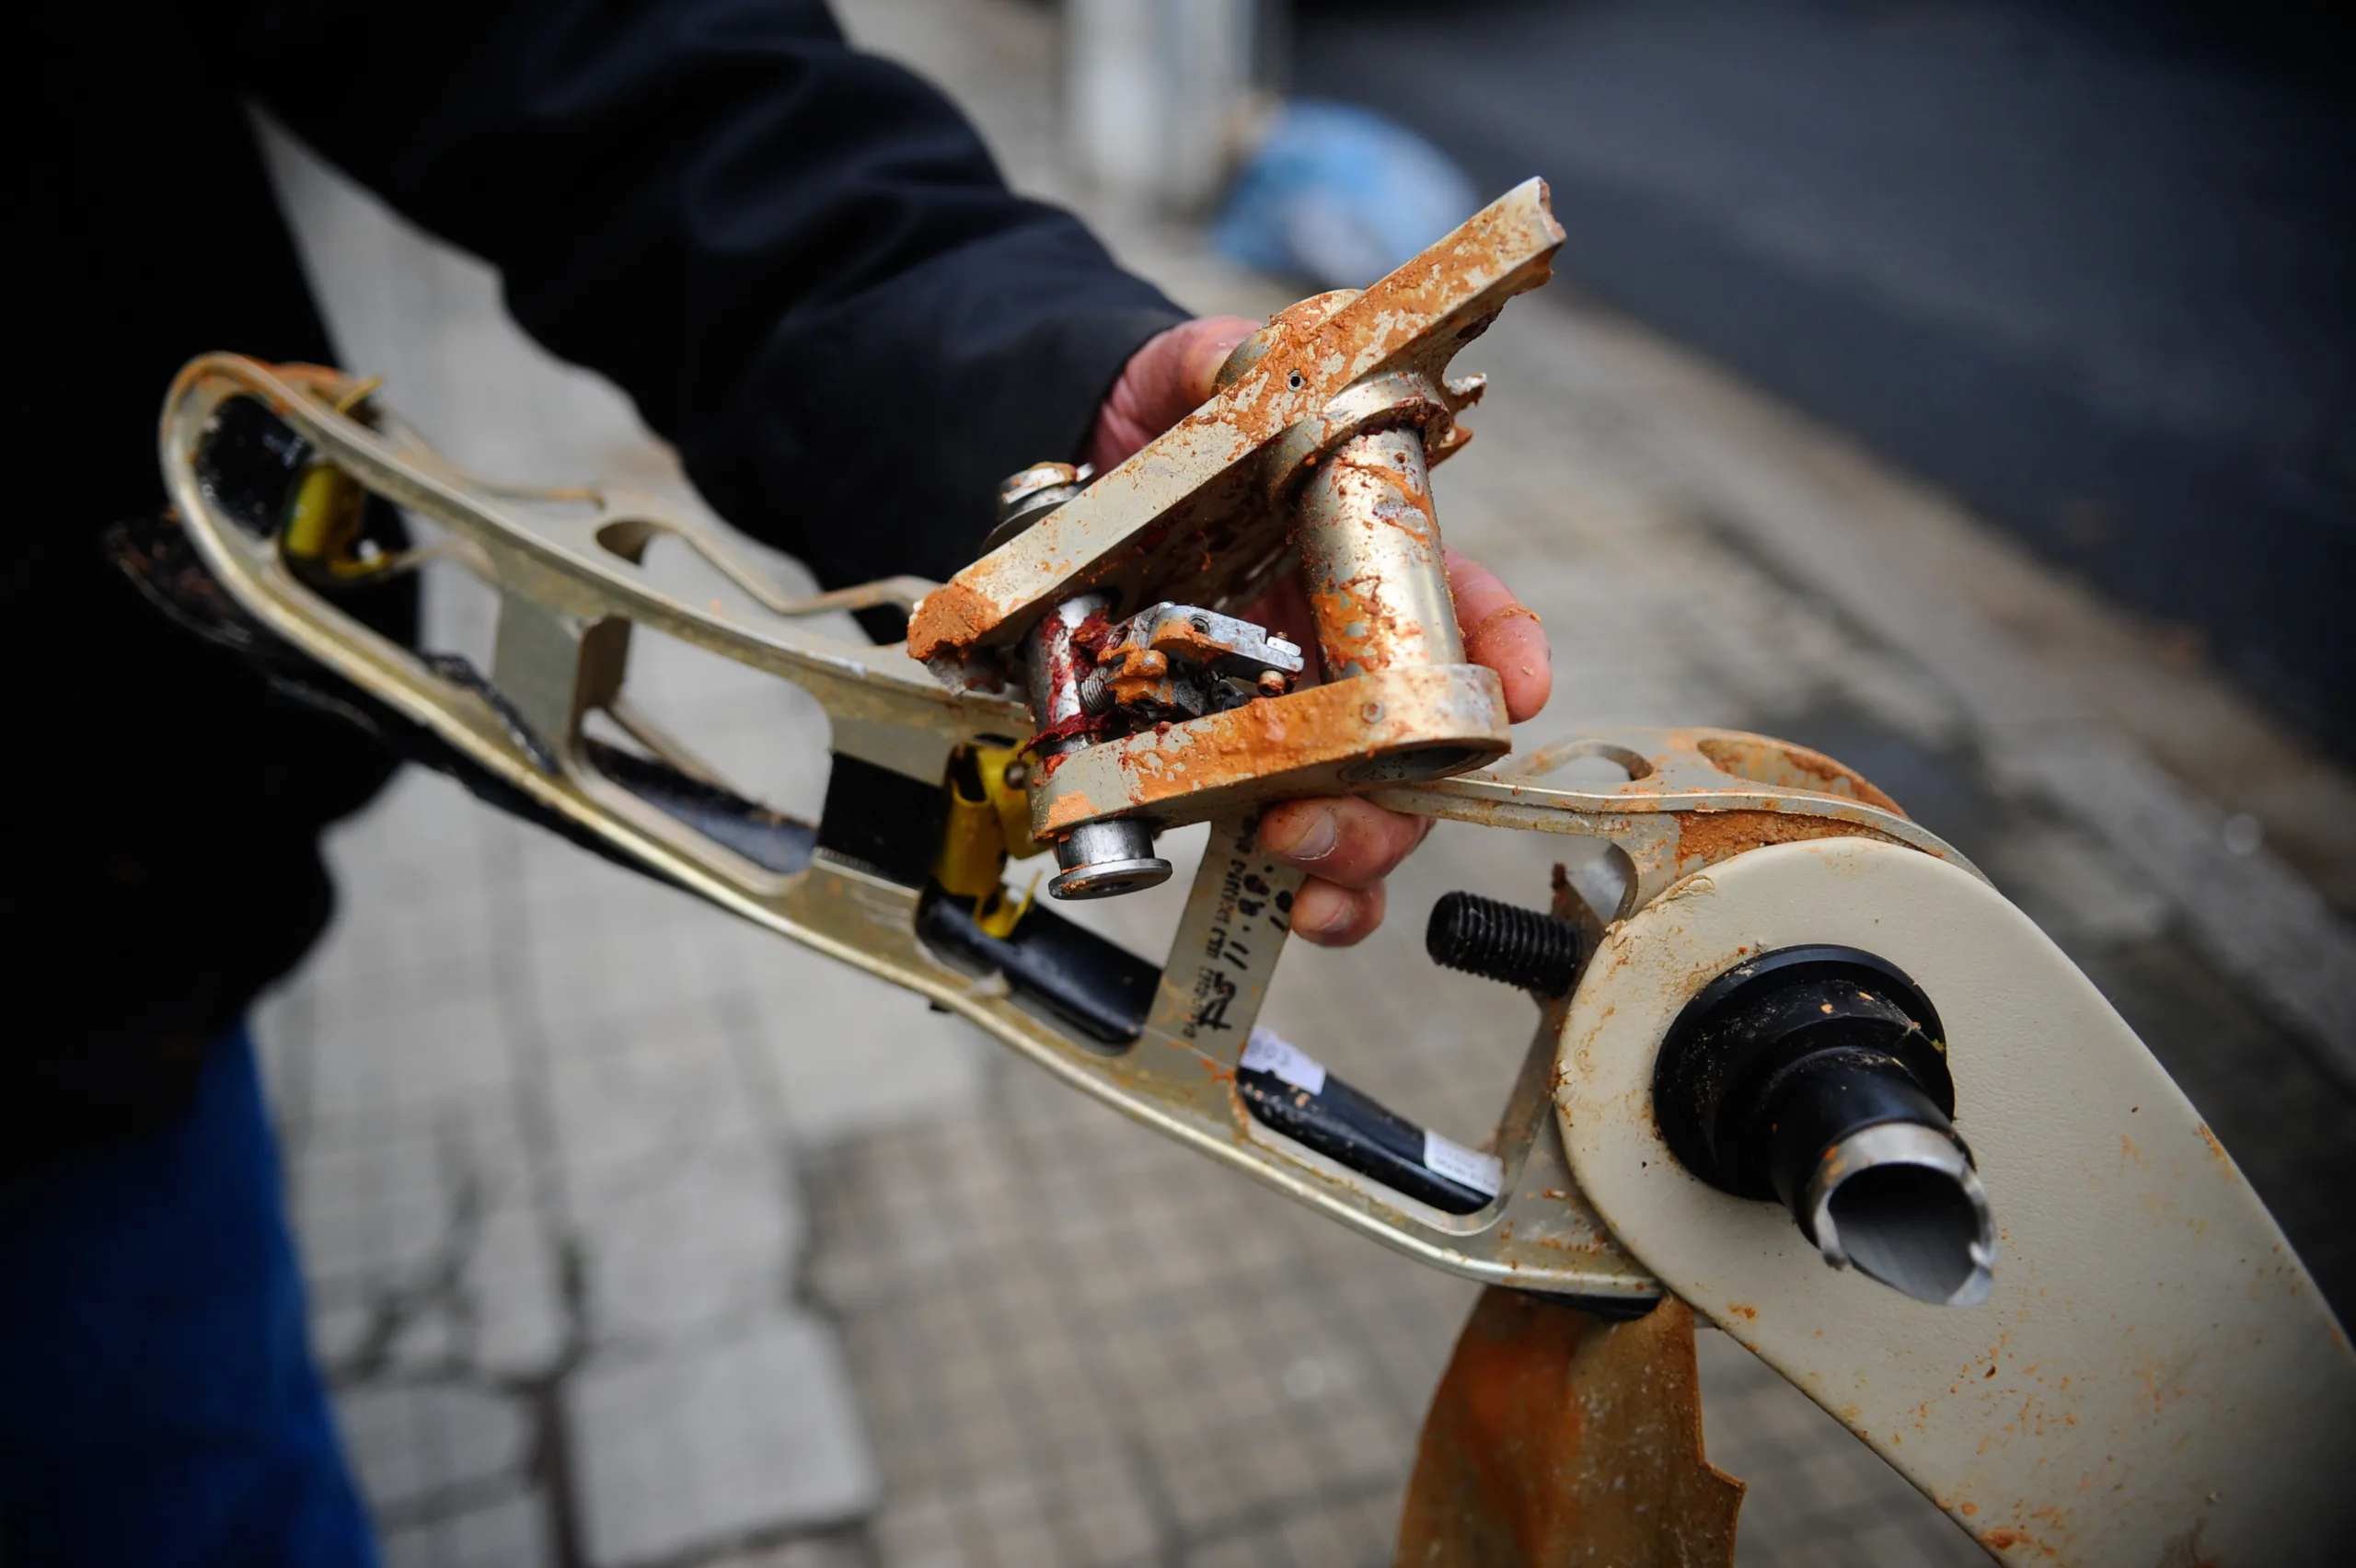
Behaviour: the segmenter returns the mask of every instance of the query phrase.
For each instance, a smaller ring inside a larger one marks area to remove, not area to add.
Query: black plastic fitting
[[[1826,946],[1786,949],[1762,955],[1719,976],[1689,1004],[1673,1025],[1657,1060],[1653,1088],[1656,1121],[1674,1155],[1697,1177],[1738,1197],[1779,1200],[1828,1262],[1862,1270],[1922,1300],[1964,1302],[1984,1296],[1994,1236],[1969,1150],[1953,1128],[1954,1093],[1940,1020],[1924,993],[1891,963],[1859,950]]]

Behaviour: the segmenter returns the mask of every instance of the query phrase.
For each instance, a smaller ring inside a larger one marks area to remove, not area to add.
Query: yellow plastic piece
[[[342,573],[349,568],[365,565],[352,556],[362,528],[364,491],[346,472],[321,463],[306,471],[296,489],[284,528],[284,549],[291,558]]]
[[[352,580],[378,571],[383,562],[360,559],[355,553],[364,518],[365,491],[352,476],[326,463],[314,464],[304,475],[295,490],[283,530],[283,548],[295,560],[324,569],[334,577]],[[345,390],[331,405],[338,415],[350,415],[380,386],[380,378],[368,378]]]
[[[1006,857],[999,813],[987,799],[969,799],[953,771],[949,790],[949,814],[939,856],[933,871],[934,881],[947,893],[962,897],[983,900],[999,888]]]
[[[1010,900],[1003,886],[997,889],[990,897],[976,908],[976,926],[987,935],[1002,940],[1010,938],[1033,905],[1044,871],[1035,872],[1019,903]]]
[[[1027,859],[1044,852],[1047,847],[1032,837],[1028,791],[1024,784],[1008,781],[1010,769],[1022,768],[1025,777],[1031,762],[1016,748],[976,748],[976,760],[987,799],[999,816],[1002,842],[1009,855],[1015,859]]]
[[[1010,899],[1002,882],[1011,835],[1025,858],[1045,847],[1030,838],[1028,802],[1022,788],[1008,784],[1005,774],[1020,755],[1012,749],[976,748],[971,753],[981,794],[974,795],[961,767],[952,767],[948,787],[949,813],[932,878],[945,893],[975,900],[976,924],[986,934],[1001,939],[1010,938],[1034,901],[1038,876],[1020,901]]]

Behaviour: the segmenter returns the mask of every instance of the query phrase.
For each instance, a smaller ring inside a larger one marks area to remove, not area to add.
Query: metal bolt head
[[[1151,830],[1144,824],[1128,818],[1083,824],[1055,846],[1060,871],[1049,883],[1050,897],[1067,901],[1115,896],[1160,884],[1172,874],[1171,862],[1153,855]]]
[[[1261,672],[1257,679],[1257,686],[1262,695],[1272,698],[1285,695],[1289,682],[1282,672],[1274,670]]]
[[[1045,461],[1022,469],[1000,481],[997,523],[983,543],[983,554],[994,550],[1080,493],[1093,475],[1090,467]]]
[[[1171,862],[1154,856],[1138,859],[1092,863],[1060,873],[1048,883],[1049,895],[1061,901],[1075,901],[1117,896],[1160,885],[1169,880],[1173,869]]]
[[[999,486],[998,513],[1001,522],[1026,509],[1024,503],[1046,490],[1076,485],[1080,478],[1077,466],[1061,462],[1044,462],[1030,466],[1006,478]]]

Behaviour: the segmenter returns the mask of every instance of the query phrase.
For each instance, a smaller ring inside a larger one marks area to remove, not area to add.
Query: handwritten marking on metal
[[[1180,924],[1146,1030],[1147,1038],[1194,1046],[1206,1060],[1230,1073],[1262,1005],[1289,931],[1288,912],[1305,875],[1275,860],[1256,843],[1257,816],[1222,818],[1214,824],[1198,879]]]

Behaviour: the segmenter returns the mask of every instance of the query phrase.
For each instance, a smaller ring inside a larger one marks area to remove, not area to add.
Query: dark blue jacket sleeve
[[[722,516],[803,558],[829,584],[907,571],[942,577],[970,559],[987,529],[998,478],[1032,461],[1079,457],[1098,404],[1135,347],[1184,315],[1151,286],[1122,271],[1074,217],[1010,192],[973,129],[939,93],[903,68],[849,49],[822,4],[791,0],[258,0],[245,28],[249,87],[298,133],[408,216],[498,266],[516,319],[554,352],[611,376],[682,455],[689,476]]]

